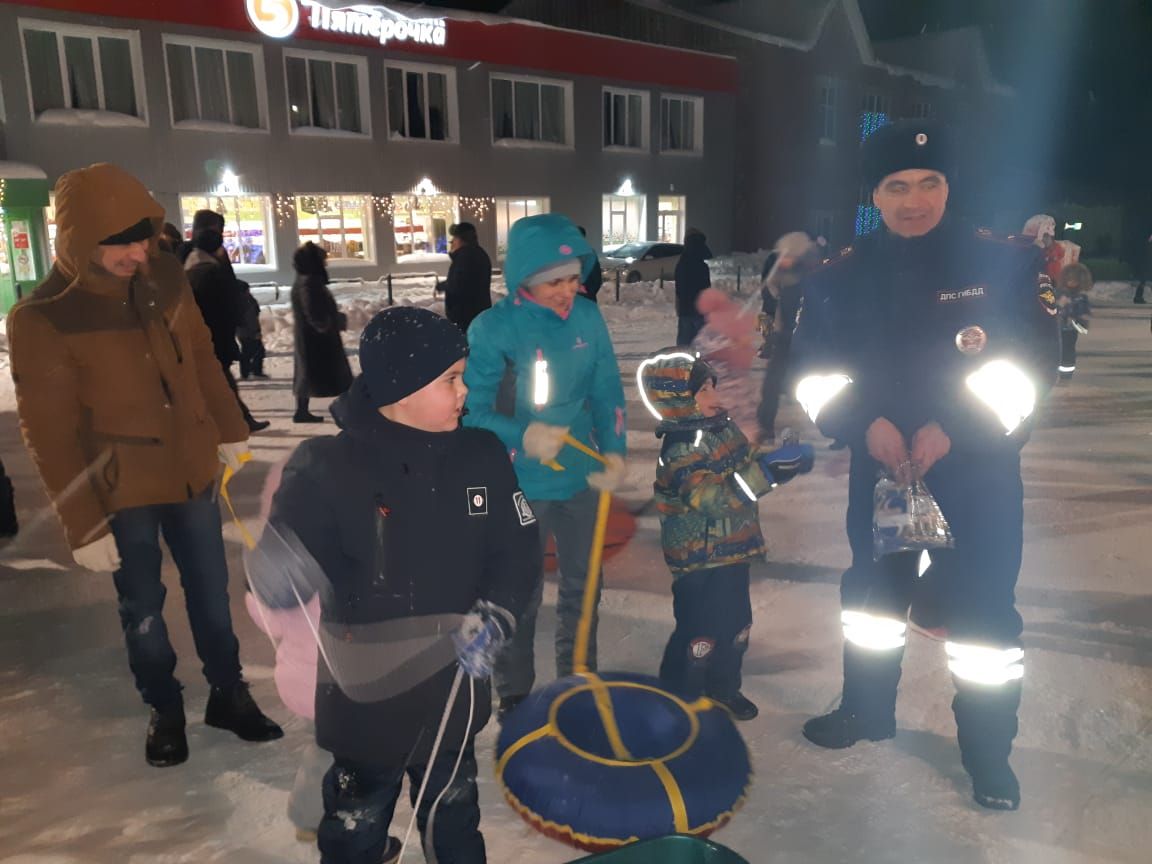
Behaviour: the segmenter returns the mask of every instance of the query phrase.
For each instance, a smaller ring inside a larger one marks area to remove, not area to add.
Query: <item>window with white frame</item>
[[[299,245],[311,241],[325,250],[331,264],[354,263],[371,263],[375,262],[370,203],[370,197],[361,195],[305,195],[296,197],[296,214]]]
[[[572,142],[572,117],[571,82],[513,76],[493,75],[491,81],[492,132],[494,142],[570,146]]]
[[[370,131],[368,103],[367,60],[362,57],[311,52],[285,51],[285,62],[289,107],[290,131],[294,133],[349,134],[368,135]]]
[[[260,47],[237,43],[164,36],[164,43],[172,124],[176,128],[202,123],[254,130],[266,130],[265,91],[262,52]]]
[[[648,94],[641,91],[624,90],[613,88],[604,88],[602,97],[603,105],[603,147],[608,148],[646,150],[648,146]]]
[[[429,194],[397,193],[392,196],[393,213],[392,217],[396,259],[398,263],[425,261],[446,261],[450,239],[448,231],[449,226],[458,221],[459,207],[459,196],[435,190]]]
[[[836,115],[837,109],[837,85],[833,79],[823,78],[818,82],[819,102],[819,116],[820,142],[824,144],[835,144],[837,131]]]
[[[637,242],[645,238],[646,206],[646,195],[620,195],[612,194],[602,196],[602,249],[606,251],[628,243]]]
[[[522,218],[550,212],[550,199],[546,197],[497,197],[495,201],[497,232],[497,259],[502,260],[506,257],[508,236],[512,224]]]
[[[686,200],[685,196],[659,196],[658,201],[657,224],[657,240],[666,243],[682,243],[685,227]]]
[[[445,67],[388,63],[385,72],[388,112],[389,134],[392,139],[456,141],[457,111],[455,70]]]
[[[33,115],[38,119],[51,118],[54,111],[97,111],[146,120],[143,90],[143,77],[138,33],[134,31],[64,25],[55,22],[23,20],[19,21],[24,50]]]
[[[272,202],[270,195],[220,194],[205,195],[180,195],[180,207],[183,231],[189,236],[196,211],[206,209],[220,213],[225,219],[224,246],[232,262],[238,268],[251,267],[275,267],[276,261],[273,239]]]
[[[703,148],[703,100],[696,96],[661,96],[660,128],[661,132],[661,151],[666,152],[675,152],[695,154],[701,153]]]

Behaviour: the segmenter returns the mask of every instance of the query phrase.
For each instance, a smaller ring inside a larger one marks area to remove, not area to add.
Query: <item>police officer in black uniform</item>
[[[804,724],[804,737],[822,747],[845,748],[861,740],[881,741],[895,735],[895,706],[909,610],[932,607],[948,637],[945,646],[956,689],[953,705],[963,763],[972,779],[975,800],[985,807],[1012,811],[1020,805],[1019,785],[1008,760],[1016,730],[1023,671],[1022,622],[1013,597],[1022,555],[1022,489],[1019,452],[1029,433],[1029,417],[1052,384],[1059,350],[1055,298],[1035,250],[975,229],[945,214],[950,180],[955,178],[955,152],[946,129],[928,121],[901,121],[878,130],[863,144],[864,181],[870,184],[884,224],[806,279],[803,307],[793,344],[798,398],[823,434],[851,448],[847,529],[853,564],[842,578],[841,597],[844,632],[844,684],[839,708]],[[913,551],[873,560],[873,490],[879,475],[904,476],[916,471],[925,480],[951,526],[955,547],[931,552],[928,561]]]

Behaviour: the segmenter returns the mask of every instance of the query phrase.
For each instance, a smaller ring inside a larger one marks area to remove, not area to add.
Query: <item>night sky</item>
[[[978,26],[984,35],[992,68],[998,79],[1017,90],[1019,107],[1014,128],[1005,131],[1010,145],[1019,152],[1034,153],[1037,164],[1046,167],[1050,194],[1126,205],[1133,222],[1152,223],[1152,49],[1152,0],[858,0],[873,39],[897,38],[960,26]]]
[[[1152,228],[1152,0],[857,0],[871,36],[876,41],[965,26],[977,26],[983,34],[994,76],[1017,91],[1016,107],[993,152],[979,154],[979,158],[1029,164],[1038,180],[1018,190],[1023,207],[1067,199],[1089,205],[1123,205],[1129,237],[1120,240],[1126,247],[1143,240]],[[498,11],[507,4],[499,0],[426,0],[433,5]],[[703,7],[714,0],[700,0]]]

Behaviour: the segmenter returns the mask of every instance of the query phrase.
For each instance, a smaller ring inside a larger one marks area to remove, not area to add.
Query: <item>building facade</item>
[[[735,144],[734,247],[744,249],[765,248],[786,231],[801,230],[826,237],[833,249],[850,244],[855,236],[878,225],[879,215],[859,180],[859,145],[865,135],[887,120],[935,116],[959,130],[969,164],[953,188],[952,205],[983,223],[1018,230],[1019,223],[994,224],[1020,184],[1012,182],[1013,158],[1025,153],[1019,142],[1001,140],[1007,114],[1014,108],[1014,94],[991,76],[980,33],[970,28],[890,42],[872,41],[856,0],[624,0],[587,0],[562,4],[549,0],[508,0],[503,13],[569,28],[621,35],[637,42],[676,46],[737,57],[741,81],[735,104],[739,130]]]
[[[511,221],[537,212],[563,212],[584,226],[597,249],[641,239],[679,241],[689,223],[703,227],[718,250],[733,246],[739,67],[723,54],[644,44],[500,17],[392,6],[343,6],[333,0],[222,0],[209,4],[161,4],[145,0],[0,0],[0,157],[23,172],[41,170],[50,183],[69,170],[99,161],[114,161],[141,178],[175,223],[188,231],[195,210],[210,208],[226,214],[226,245],[243,279],[290,282],[292,251],[305,240],[325,245],[334,277],[376,280],[385,274],[446,269],[447,226],[462,219],[476,223],[483,243],[498,262]],[[0,243],[0,301],[6,308],[15,292],[10,236]],[[50,202],[44,224],[45,261],[50,259],[54,225]],[[43,273],[20,284],[27,291]]]

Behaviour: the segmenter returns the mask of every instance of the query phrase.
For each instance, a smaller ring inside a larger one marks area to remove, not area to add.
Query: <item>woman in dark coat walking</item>
[[[327,286],[329,279],[326,267],[327,252],[310,241],[296,251],[292,262],[297,273],[291,292],[294,324],[295,362],[293,389],[296,399],[295,423],[320,423],[324,419],[309,412],[310,397],[332,397],[345,393],[352,381],[352,374],[341,340],[341,332],[344,328],[344,317],[339,311],[335,300]]]

